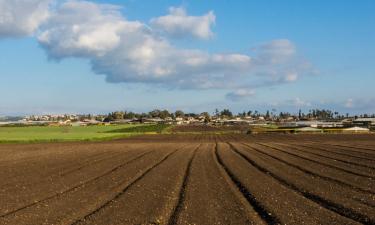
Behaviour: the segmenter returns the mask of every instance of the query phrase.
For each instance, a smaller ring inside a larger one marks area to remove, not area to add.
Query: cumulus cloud
[[[163,33],[156,30],[162,28],[161,24],[167,24],[168,18],[172,21],[166,32],[172,34],[190,35],[200,38],[209,38],[212,34],[211,27],[215,20],[215,15],[211,12],[203,16],[196,17],[187,15],[186,11],[181,8],[171,8],[169,15],[151,20],[152,27],[139,21],[130,21],[123,16],[118,6],[77,0],[63,1],[52,11],[43,14],[48,20],[44,19],[26,33],[34,32],[37,28],[36,36],[40,44],[44,48],[51,59],[61,60],[68,57],[81,57],[89,60],[95,73],[105,75],[107,81],[112,82],[141,83],[177,89],[224,89],[229,91],[227,98],[237,100],[252,96],[254,88],[296,81],[300,76],[308,73],[313,69],[309,62],[298,57],[296,46],[288,39],[273,40],[260,45],[247,54],[241,53],[211,53],[197,49],[187,49],[174,46]],[[48,1],[28,0],[37,3],[48,8]]]
[[[206,14],[202,16],[192,16],[188,15],[185,9],[181,7],[169,7],[169,14],[167,15],[151,19],[150,24],[151,22],[152,27],[165,33],[173,37],[182,38],[188,37],[193,37],[201,39],[208,39],[212,37],[213,33],[211,29],[214,24],[216,19],[215,15],[213,11],[211,11]]]
[[[50,5],[53,0],[0,0],[0,37],[16,37],[27,36],[33,34],[40,24],[45,21],[48,17],[50,13]]]
[[[55,13],[51,15],[47,23],[41,27],[42,32],[37,37],[42,46],[46,49],[50,57],[59,59],[66,57],[99,57],[104,55],[118,46],[122,40],[120,39],[128,34],[139,33],[141,29],[146,29],[144,25],[136,21],[132,22],[125,20],[119,12],[119,8],[113,5],[101,4],[97,4],[85,1],[68,1],[60,6]]]
[[[238,90],[231,92],[229,92],[226,96],[229,100],[236,101],[242,100],[250,97],[255,95],[255,91],[250,89],[238,89]]]
[[[62,5],[51,17],[42,30],[38,37],[39,42],[46,50],[50,58],[60,59],[66,57],[85,57],[91,60],[94,71],[100,74],[105,74],[109,82],[129,82],[156,83],[170,87],[196,89],[221,88],[230,85],[237,86],[234,76],[243,74],[250,69],[252,60],[250,56],[242,54],[210,54],[201,50],[189,49],[183,49],[173,46],[164,38],[156,34],[147,25],[140,22],[126,20],[114,6],[104,5],[83,1],[71,1]]]

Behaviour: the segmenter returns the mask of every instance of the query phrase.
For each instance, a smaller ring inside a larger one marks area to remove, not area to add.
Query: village
[[[132,124],[157,124],[180,125],[196,125],[213,126],[217,127],[222,126],[230,127],[237,126],[253,128],[267,128],[275,130],[294,133],[295,132],[308,132],[313,133],[318,132],[333,132],[337,131],[344,132],[359,132],[363,133],[375,131],[375,117],[366,115],[353,116],[343,115],[326,110],[314,110],[307,114],[299,112],[297,116],[287,113],[281,113],[277,115],[268,111],[263,114],[256,111],[254,112],[250,111],[234,115],[227,109],[220,111],[216,110],[212,115],[206,112],[197,114],[193,113],[185,113],[179,110],[171,114],[166,110],[154,110],[148,113],[141,114],[123,111],[112,112],[107,115],[93,115],[89,114],[81,115],[73,114],[39,115],[24,116],[13,121],[4,118],[0,120],[0,126],[87,126],[100,125],[105,126],[109,125]]]

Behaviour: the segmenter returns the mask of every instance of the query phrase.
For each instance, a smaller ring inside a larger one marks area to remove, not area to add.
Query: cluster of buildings
[[[369,132],[375,130],[375,118],[346,118],[342,120],[326,121],[313,120],[301,121],[297,121],[278,124],[280,128],[293,128],[297,132],[338,132],[336,131],[343,132]]]
[[[17,120],[6,120],[0,121],[0,125],[38,125],[61,126],[68,126],[92,125],[102,123],[94,118],[88,118],[88,119],[84,116],[77,115],[73,114],[65,114],[61,115],[57,114],[52,114],[54,115],[36,115],[26,116]]]
[[[196,124],[205,124],[213,126],[224,126],[243,125],[251,127],[273,126],[279,129],[292,129],[295,131],[310,131],[343,130],[363,132],[375,130],[375,118],[356,118],[358,117],[330,120],[331,121],[315,120],[311,119],[307,120],[301,120],[296,117],[292,117],[284,119],[267,118],[262,116],[258,116],[254,117],[250,116],[236,116],[232,117],[220,116],[210,116],[201,114],[194,116],[189,116],[167,117],[163,118],[157,117],[151,117],[127,119],[121,119],[106,121],[106,116],[78,115],[39,115],[27,116],[17,121],[0,122],[0,125],[12,124],[35,125],[64,126],[79,126],[100,125],[121,124],[140,123],[151,124],[158,123],[179,125]]]
[[[29,121],[27,122],[36,121],[46,121],[53,122],[70,120],[73,121],[81,119],[79,115],[71,114],[52,114],[50,115],[34,115],[26,116],[21,120],[24,121]]]

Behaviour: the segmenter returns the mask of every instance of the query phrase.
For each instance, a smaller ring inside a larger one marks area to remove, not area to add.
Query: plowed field
[[[50,143],[38,144],[0,144],[0,225],[79,224],[98,224],[102,225],[121,224],[287,224],[375,224],[375,135],[276,135],[179,135],[154,135],[104,142]]]

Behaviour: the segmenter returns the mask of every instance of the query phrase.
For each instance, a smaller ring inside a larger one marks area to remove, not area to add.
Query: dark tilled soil
[[[202,132],[224,132],[229,131],[239,133],[246,133],[249,129],[250,128],[246,125],[227,125],[223,126],[207,125],[192,125],[188,124],[190,125],[181,125],[173,127],[171,131],[176,132]]]
[[[263,224],[375,224],[375,135],[269,135],[251,135],[178,134],[143,136],[107,142],[24,144],[0,144],[0,225],[79,224],[96,224],[100,225],[123,224]]]

